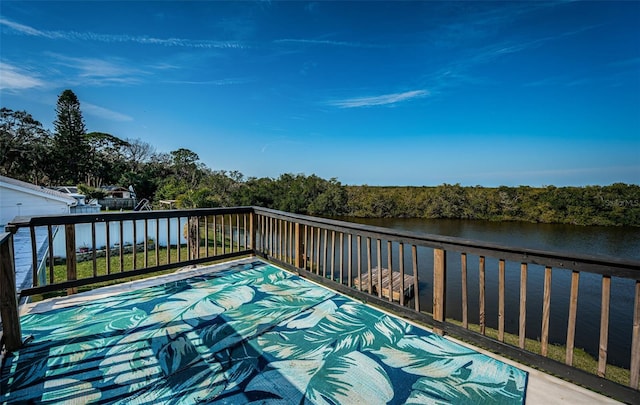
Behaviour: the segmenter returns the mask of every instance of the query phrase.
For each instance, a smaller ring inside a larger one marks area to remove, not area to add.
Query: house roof
[[[36,185],[4,176],[0,176],[0,187],[11,189],[34,195],[38,195],[42,197],[64,202],[71,206],[75,206],[78,202],[71,195],[47,188],[43,186]]]

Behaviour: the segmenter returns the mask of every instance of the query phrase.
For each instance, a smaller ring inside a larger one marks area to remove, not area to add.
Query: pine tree
[[[54,123],[55,132],[54,139],[53,154],[57,162],[56,166],[57,170],[54,176],[55,180],[60,183],[77,184],[83,181],[90,159],[90,147],[86,135],[86,130],[80,107],[80,103],[76,95],[70,90],[66,90],[59,96],[56,109],[57,117]]]

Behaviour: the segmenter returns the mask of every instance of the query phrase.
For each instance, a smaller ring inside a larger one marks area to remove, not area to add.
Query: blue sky
[[[395,185],[436,185],[444,183],[468,185],[601,185],[619,182],[640,184],[640,2],[297,2],[128,1],[124,2],[1,1],[0,8],[0,94],[2,107],[27,111],[51,129],[58,95],[71,88],[79,97],[87,129],[150,142],[160,153],[186,147],[197,153],[203,163],[215,170],[238,170],[247,176],[274,177],[286,172],[337,178],[344,184]]]

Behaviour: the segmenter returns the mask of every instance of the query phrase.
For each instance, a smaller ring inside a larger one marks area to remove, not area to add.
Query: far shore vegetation
[[[335,178],[327,180],[314,175],[298,174],[283,174],[276,178],[246,177],[238,171],[213,170],[202,163],[197,153],[184,148],[166,153],[158,153],[153,146],[138,139],[123,139],[111,134],[86,130],[78,99],[71,90],[64,90],[58,100],[53,132],[47,130],[26,111],[16,111],[3,107],[0,111],[0,175],[6,176],[44,186],[77,185],[88,198],[100,198],[104,195],[100,187],[106,185],[134,186],[138,199],[146,198],[154,208],[161,209],[160,200],[174,200],[176,208],[198,208],[249,205],[261,206],[296,213],[325,216],[432,218],[444,218],[615,226],[640,226],[640,185],[619,183],[603,186],[567,187],[489,187],[448,184],[426,187],[387,187],[343,185]]]

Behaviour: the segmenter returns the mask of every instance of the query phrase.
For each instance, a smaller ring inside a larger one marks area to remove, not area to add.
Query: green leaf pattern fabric
[[[227,269],[136,291],[131,291],[43,313],[28,314],[21,318],[23,335],[34,337],[23,348],[7,357],[0,380],[1,402],[87,403],[142,404],[175,403],[355,404],[524,403],[527,373],[370,307],[316,285],[288,272],[260,261],[232,265]]]

